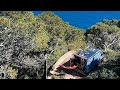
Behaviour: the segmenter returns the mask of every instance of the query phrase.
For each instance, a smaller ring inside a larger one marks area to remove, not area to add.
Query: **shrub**
[[[112,70],[107,69],[105,68],[100,69],[102,70],[98,70],[94,72],[89,74],[86,78],[89,79],[117,79],[118,77],[116,73]]]
[[[18,74],[18,70],[13,68],[14,67],[12,67],[8,65],[1,65],[0,68],[0,79],[16,79]]]
[[[107,51],[105,57],[106,55],[106,60],[107,58],[108,62],[112,62],[113,61],[114,62],[118,60],[120,55],[120,53],[115,51]]]

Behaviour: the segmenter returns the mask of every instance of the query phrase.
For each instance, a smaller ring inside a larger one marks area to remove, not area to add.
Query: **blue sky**
[[[53,13],[54,13],[62,18],[65,22],[69,22],[71,25],[84,29],[86,29],[95,24],[98,22],[102,21],[104,19],[109,19],[107,20],[116,19],[120,19],[120,11],[53,11]],[[37,15],[42,13],[44,11],[34,11],[34,14]]]

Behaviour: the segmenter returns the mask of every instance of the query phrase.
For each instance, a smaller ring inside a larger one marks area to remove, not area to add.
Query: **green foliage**
[[[27,20],[25,21],[29,21],[31,17],[34,17],[34,13],[33,15],[32,11],[2,11],[4,12],[4,16],[6,16],[13,19],[14,20],[22,19],[23,18]]]
[[[1,11],[0,14],[0,29],[1,29],[5,30],[1,33],[0,34],[0,43],[2,43],[5,48],[0,49],[0,59],[6,63],[8,63],[7,61],[17,68],[19,68],[18,78],[22,78],[26,79],[31,78],[40,78],[45,70],[41,70],[43,69],[43,62],[46,60],[48,60],[53,63],[55,61],[58,59],[69,50],[69,49],[74,50],[78,49],[83,48],[86,46],[84,33],[86,33],[83,30],[72,26],[68,23],[63,21],[60,17],[49,11],[46,11],[42,13],[42,14],[38,16],[34,16],[33,12],[29,11]],[[25,70],[26,73],[22,74],[20,74],[24,72],[21,70]],[[7,53],[5,55],[5,52],[9,52]],[[17,66],[16,64],[17,62]]]
[[[65,38],[66,38],[66,43],[67,41],[68,48],[72,50],[72,49],[75,50],[84,49],[87,45],[85,41],[84,31],[83,31],[79,29],[75,29],[68,31],[68,32]]]
[[[111,49],[117,51],[119,51],[120,45],[119,46],[120,40],[119,41],[120,37],[120,29],[117,24],[119,23],[119,21],[113,20],[105,20],[103,21],[98,23],[90,27],[86,32],[87,39],[86,40],[94,44],[95,46],[105,50],[107,49]]]
[[[13,72],[16,72],[10,68],[4,68],[9,71],[9,75],[8,73],[6,77],[3,78],[9,79],[8,78],[12,79],[13,78],[24,78],[24,75],[26,75],[31,78],[42,78],[43,75],[45,71],[43,65],[45,61],[43,57],[45,56],[39,56],[43,54],[45,52],[39,53],[44,50],[41,50],[48,47],[47,41],[48,43],[49,39],[49,38],[46,31],[43,24],[43,26],[42,25],[43,21],[42,20],[38,22],[37,19],[37,18],[32,12],[26,11],[1,11],[0,14],[0,30],[4,32],[1,32],[0,35],[0,44],[2,44],[2,47],[0,47],[0,61],[1,65],[4,61],[4,64],[8,63],[16,68],[18,68],[18,77],[15,77],[15,75],[17,75]],[[36,51],[33,50],[36,49]],[[26,70],[25,71],[25,72],[22,71]],[[41,73],[36,73],[39,72]],[[42,27],[40,27],[41,25]],[[30,76],[29,74],[30,72]],[[38,47],[35,47],[36,46]]]
[[[0,26],[7,27],[10,25],[10,19],[3,16],[1,17],[0,18]]]
[[[43,49],[48,48],[48,44],[49,38],[47,32],[43,30],[39,29],[38,31],[39,32],[34,35],[36,36],[34,36],[32,41],[36,43],[35,51],[37,51]]]
[[[18,74],[18,70],[17,69],[13,69],[13,67],[6,65],[1,65],[0,68],[0,79],[16,79]]]
[[[50,56],[48,59],[48,60],[53,61],[57,61],[61,56],[67,52],[67,49],[64,44],[63,45],[55,47],[54,50],[54,51]]]
[[[117,79],[118,77],[116,73],[112,70],[106,69],[107,68],[102,68],[102,70],[98,70],[95,72],[89,74],[86,78],[89,79]]]
[[[68,25],[70,24],[66,22],[62,22],[64,21],[59,17],[53,13],[49,11],[47,11],[43,13],[40,16],[39,15],[37,20],[40,21],[42,21],[42,28],[44,28],[48,33],[49,39],[48,48],[52,53],[49,55],[48,60],[53,61],[55,61],[59,59],[64,53],[68,52],[68,50],[77,50],[83,48],[87,47],[86,46],[85,38],[84,34],[85,32],[81,29],[74,27],[70,25]]]
[[[26,75],[25,75],[24,79],[30,79],[30,77]]]
[[[100,22],[92,26],[88,29],[87,33],[91,34],[95,34],[95,36],[99,36],[100,33],[105,32],[111,33],[114,32],[120,32],[120,28],[115,25],[110,25],[106,23],[102,22]]]
[[[104,19],[103,22],[104,23],[108,25],[117,25],[118,27],[119,20],[113,19],[114,20],[110,20]]]
[[[116,68],[115,67],[119,68],[119,66],[120,54],[119,49],[120,51],[120,26],[119,22],[120,22],[119,20],[103,20],[103,21],[96,24],[90,27],[86,32],[86,38],[87,42],[89,42],[96,46],[97,47],[104,50],[104,55],[107,61],[104,66],[109,68],[103,68],[101,65],[102,69],[103,70],[97,70],[94,72],[89,74],[87,77],[91,79],[114,79],[118,78],[118,77],[114,71],[112,71]],[[113,65],[113,67],[111,66],[109,65]],[[108,69],[112,68],[111,69],[111,70]],[[108,67],[109,66],[111,67]]]
[[[43,12],[42,15],[38,16],[39,17],[44,21],[45,21],[46,24],[50,26],[55,26],[57,24],[59,27],[62,23],[63,25],[63,22],[61,18],[50,11],[45,11],[47,12]]]
[[[110,63],[110,61],[114,61],[114,62],[118,60],[120,55],[120,53],[115,51],[107,51],[106,54],[106,58]]]

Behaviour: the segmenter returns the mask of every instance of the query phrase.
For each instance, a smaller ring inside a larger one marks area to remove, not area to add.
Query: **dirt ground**
[[[52,75],[47,77],[47,79],[83,79],[83,77],[78,76],[74,76],[70,74],[67,74],[63,75],[57,75],[59,76],[55,75]]]

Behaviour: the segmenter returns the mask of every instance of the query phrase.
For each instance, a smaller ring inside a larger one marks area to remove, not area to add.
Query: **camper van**
[[[84,73],[88,73],[98,65],[100,64],[104,57],[103,52],[99,49],[95,49],[90,47],[84,50],[85,51],[81,51],[77,52],[74,56],[75,58],[75,61],[79,61],[79,63],[78,64],[80,65],[78,65],[80,69],[81,68],[82,68],[84,72]]]
[[[93,47],[90,46],[88,47],[84,50],[80,50],[76,52],[77,51],[70,51],[68,52],[58,59],[58,60],[53,66],[51,71],[49,72],[52,74],[60,74],[61,70],[62,70],[66,73],[72,75],[73,75],[73,73],[77,72],[77,74],[75,75],[79,76],[80,74],[85,75],[95,68],[95,67],[101,63],[104,57],[102,50],[93,48]]]

